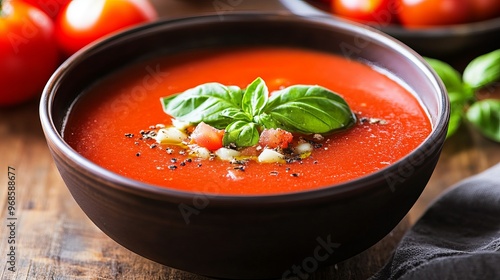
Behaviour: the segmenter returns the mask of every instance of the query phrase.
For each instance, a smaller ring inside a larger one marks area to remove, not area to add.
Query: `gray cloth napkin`
[[[413,279],[418,280],[479,279],[483,280],[500,279],[500,164],[497,165],[479,174],[469,178],[459,183],[437,199],[404,237],[387,264],[375,275],[369,280],[385,280],[389,279],[408,280]]]

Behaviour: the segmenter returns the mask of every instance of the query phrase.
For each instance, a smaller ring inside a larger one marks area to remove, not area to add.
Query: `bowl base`
[[[307,273],[307,280],[322,280],[326,279],[333,280],[364,280],[369,278],[382,268],[389,259],[404,235],[410,229],[410,220],[408,214],[392,231],[376,244],[359,254],[347,260],[331,266],[319,269],[310,273],[303,270],[302,272]],[[175,269],[167,268],[170,279],[209,280],[215,278],[210,278]],[[300,275],[290,275],[291,279],[301,279]]]

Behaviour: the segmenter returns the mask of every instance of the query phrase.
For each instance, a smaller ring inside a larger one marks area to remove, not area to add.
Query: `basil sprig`
[[[500,142],[500,127],[499,123],[500,115],[500,101],[491,99],[478,101],[477,96],[479,91],[483,90],[490,86],[494,83],[500,81],[500,49],[475,58],[467,65],[462,75],[447,63],[434,59],[426,58],[427,62],[432,66],[443,82],[447,90],[451,106],[451,113],[447,136],[448,137],[454,134],[462,122],[466,120],[479,130],[481,134],[495,141]]]
[[[458,71],[448,64],[442,61],[430,58],[426,58],[427,61],[436,72],[443,82],[447,90],[450,102],[450,119],[447,133],[447,137],[449,137],[455,133],[459,128],[463,118],[463,111],[465,106],[474,100],[474,93],[471,88],[467,86],[463,83],[462,78]]]
[[[219,129],[225,129],[223,140],[225,146],[233,144],[239,147],[253,146],[259,142],[259,128],[281,128],[291,132],[296,132],[306,134],[318,133],[325,134],[347,129],[355,123],[356,119],[349,106],[341,96],[321,86],[296,85],[275,92],[270,96],[265,81],[258,77],[244,90],[234,86],[227,86],[217,83],[206,83],[172,96],[161,98],[163,109],[166,113],[178,120],[195,124],[204,122]]]
[[[498,50],[485,54],[476,58],[470,62],[464,70],[463,75],[463,79],[465,84],[466,84],[474,90],[478,90],[492,83],[500,80],[500,48]]]
[[[495,141],[500,142],[500,100],[486,99],[473,103],[466,113],[467,120],[474,126],[481,131],[484,136],[490,139]]]

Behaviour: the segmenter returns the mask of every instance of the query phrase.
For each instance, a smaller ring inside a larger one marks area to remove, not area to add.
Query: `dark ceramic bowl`
[[[81,51],[65,62],[51,78],[43,93],[40,108],[41,121],[50,150],[62,177],[74,198],[91,220],[106,234],[120,244],[142,256],[174,268],[212,277],[246,279],[273,278],[293,275],[294,266],[306,272],[345,260],[372,246],[390,232],[408,212],[425,187],[438,159],[446,134],[449,111],[449,104],[442,84],[424,61],[411,50],[379,32],[332,19],[270,14],[243,13],[239,14],[213,15],[161,21],[115,35]],[[214,196],[180,191],[150,185],[129,179],[101,168],[75,152],[60,136],[66,114],[74,101],[91,84],[122,67],[148,57],[208,47],[242,45],[274,44],[301,47],[334,53],[371,64],[390,73],[418,95],[427,110],[433,126],[432,133],[417,149],[398,162],[370,175],[341,184],[315,190],[276,195],[248,196],[224,195]]]
[[[420,54],[426,56],[440,58],[445,58],[460,55],[466,52],[474,51],[480,54],[500,48],[500,17],[474,22],[444,26],[440,26],[425,28],[406,28],[400,25],[394,24],[372,24],[372,26],[382,31],[399,40],[409,46]],[[334,17],[329,6],[315,0],[300,1],[290,0],[279,0],[279,2],[293,13],[301,15],[320,15]]]

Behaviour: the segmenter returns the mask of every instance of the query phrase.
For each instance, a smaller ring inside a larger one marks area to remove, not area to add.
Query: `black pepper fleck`
[[[181,162],[180,165],[181,166],[185,166],[187,164],[185,162]]]
[[[170,165],[167,167],[171,170],[173,170],[177,169],[177,166],[175,165]]]
[[[244,172],[245,170],[245,166],[241,165],[237,166],[235,166],[234,169],[237,170]]]
[[[134,137],[134,134],[130,133],[125,133],[125,137],[130,138]]]
[[[177,158],[173,158],[170,160],[172,163],[176,163],[177,162]]]
[[[233,159],[230,161],[231,164],[244,165],[247,163],[247,160],[243,160]]]
[[[140,156],[140,152],[137,152],[136,155],[138,158]]]
[[[203,165],[200,163],[198,163],[197,167],[201,167]]]
[[[157,147],[157,144],[152,144],[151,143],[150,148],[153,149]]]
[[[299,177],[299,174],[297,173],[292,173],[291,176],[294,177]]]
[[[313,148],[317,149],[323,147],[323,144],[321,143],[314,143],[313,146]]]
[[[280,173],[277,171],[272,171],[271,170],[270,175],[275,176],[276,176]]]

